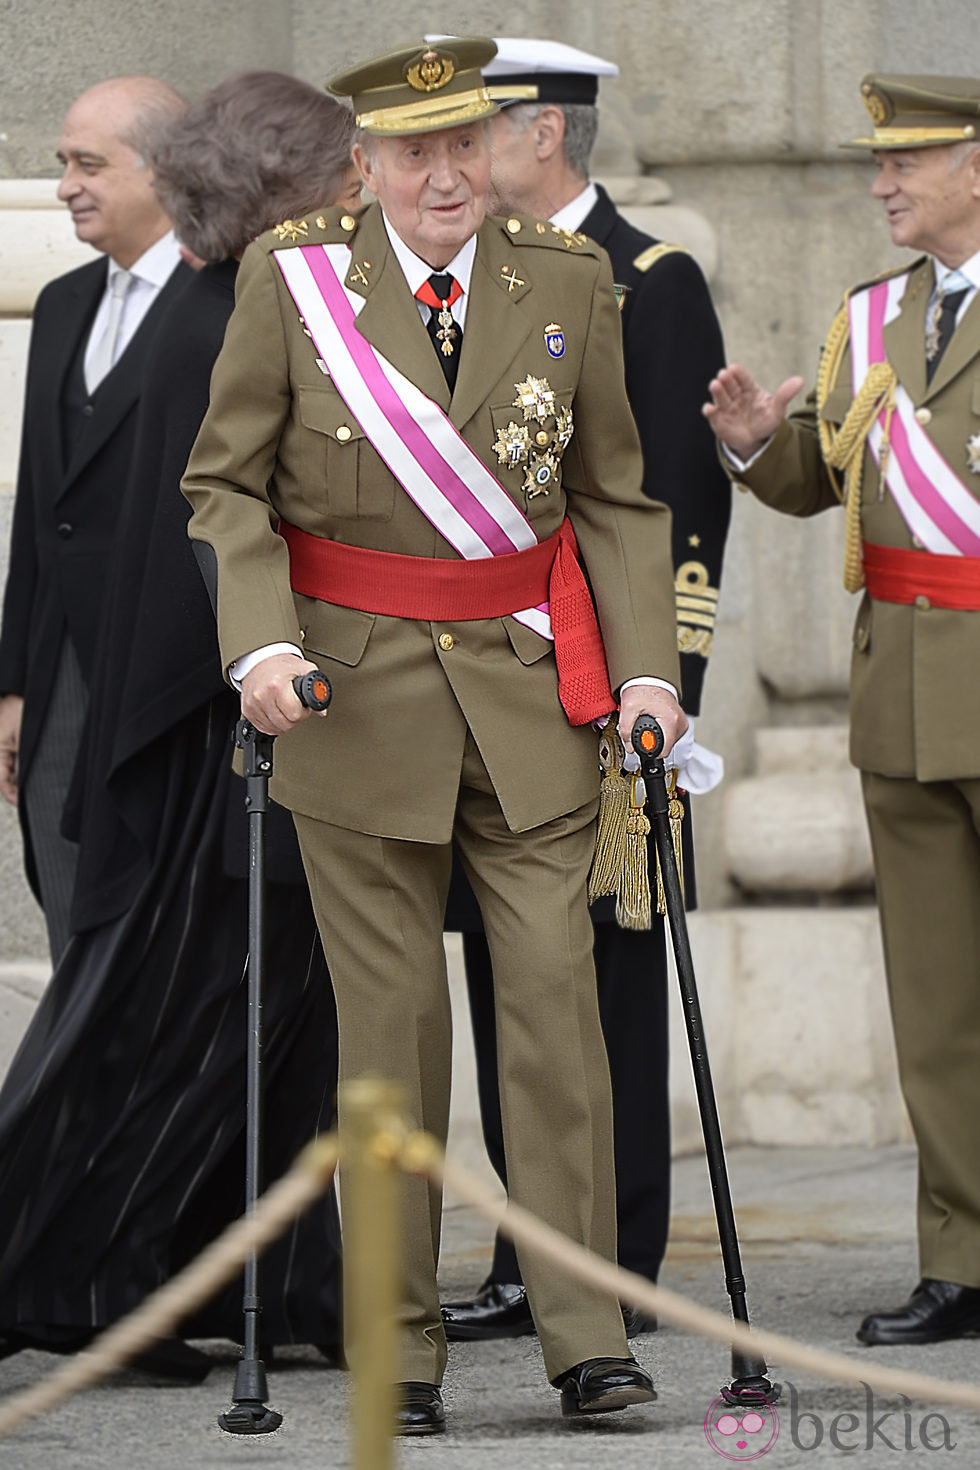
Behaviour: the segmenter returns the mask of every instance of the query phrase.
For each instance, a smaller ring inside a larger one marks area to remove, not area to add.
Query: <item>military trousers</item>
[[[921,1275],[980,1288],[980,902],[980,779],[927,782],[861,773],[872,842],[888,984],[901,1083],[918,1147],[919,1170],[917,1215]]]
[[[482,910],[493,964],[501,1106],[511,1199],[610,1262],[616,1258],[615,1189],[610,1081],[599,1019],[586,890],[598,801],[522,834],[509,831],[477,746],[467,738],[452,836]],[[451,1016],[442,932],[453,847],[369,836],[293,814],[337,1001],[341,1082],[372,1071],[404,1085],[413,1122],[446,1141],[451,1075]],[[532,1253],[519,1255],[550,1381],[585,1358],[629,1354],[617,1300],[583,1286]],[[409,1179],[404,1194],[402,1379],[440,1383],[447,1358],[436,1281],[440,1233],[441,1193],[422,1179]]]

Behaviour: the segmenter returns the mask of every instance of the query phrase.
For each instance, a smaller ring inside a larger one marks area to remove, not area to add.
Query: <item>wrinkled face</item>
[[[537,157],[534,126],[521,126],[508,108],[503,108],[488,123],[491,160],[489,211],[494,214],[524,213],[538,214],[537,192],[540,187],[540,168]]]
[[[917,149],[878,151],[875,156],[879,171],[870,192],[883,203],[894,244],[934,255],[947,265],[958,266],[980,247],[980,149],[958,158],[947,145]]]
[[[416,255],[438,270],[448,264],[479,227],[486,213],[490,176],[490,154],[484,123],[478,123],[442,131],[391,138],[373,138],[369,147],[355,144],[354,157],[366,187],[375,194],[394,230]]]
[[[110,256],[126,269],[170,228],[153,188],[150,173],[134,149],[121,140],[135,119],[135,105],[123,95],[97,89],[95,94],[86,92],[71,108],[65,120],[57,156],[64,170],[56,195],[69,206],[77,238]]]

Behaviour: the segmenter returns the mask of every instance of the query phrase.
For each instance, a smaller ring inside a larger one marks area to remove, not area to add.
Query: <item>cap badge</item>
[[[966,447],[968,466],[971,472],[980,475],[980,432],[969,438],[967,442]]]
[[[417,63],[406,68],[405,74],[408,84],[415,90],[429,93],[439,90],[450,82],[455,72],[454,62],[447,56],[441,56],[436,50],[428,49]]]
[[[862,89],[866,107],[873,124],[877,127],[884,125],[887,120],[888,114],[884,103],[879,94],[868,85]]]
[[[544,338],[547,351],[552,358],[559,359],[565,354],[565,340],[561,326],[555,322],[546,326],[544,330]]]

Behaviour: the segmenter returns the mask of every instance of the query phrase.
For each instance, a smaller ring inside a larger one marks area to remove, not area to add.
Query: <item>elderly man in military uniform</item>
[[[618,212],[605,190],[589,178],[589,163],[598,127],[599,78],[619,75],[615,64],[558,41],[506,37],[483,73],[501,110],[490,122],[492,207],[495,213],[524,212],[588,236],[606,249],[613,269],[623,331],[627,391],[643,449],[645,493],[670,505],[684,708],[689,717],[697,716],[713,634],[723,553],[731,511],[731,484],[701,410],[708,383],[724,360],[722,335],[703,274],[686,248],[646,236]],[[591,907],[600,1011],[613,1088],[619,1262],[656,1282],[666,1246],[670,1212],[670,1137],[666,944],[662,921],[646,929],[619,927],[614,897],[601,897]],[[506,1173],[497,1089],[492,974],[483,927],[457,876],[452,889],[446,928],[461,927],[477,1062],[483,1131],[489,1158],[503,1179]],[[449,1339],[481,1340],[533,1333],[534,1326],[512,1243],[498,1231],[489,1276],[472,1299],[444,1304],[443,1314]],[[631,1310],[626,1313],[630,1335],[656,1328],[656,1318]],[[694,893],[693,846],[685,842],[685,891]],[[680,780],[699,786],[692,770]]]
[[[980,685],[968,675],[980,652],[980,391],[980,79],[869,75],[861,87],[875,130],[853,145],[871,150],[879,168],[871,192],[884,206],[894,244],[921,252],[920,257],[850,291],[824,347],[815,397],[807,411],[786,420],[786,408],[803,381],[794,377],[767,394],[740,365],[719,372],[705,411],[744,484],[766,503],[804,517],[844,501],[847,528],[845,586],[864,591],[855,626],[851,687],[851,758],[860,769],[873,847],[885,956],[901,1080],[919,1151],[918,1228],[921,1279],[905,1305],[865,1317],[857,1337],[867,1345],[929,1343],[980,1331],[980,983]]]
[[[484,913],[495,970],[503,1111],[512,1197],[574,1240],[613,1260],[616,1248],[609,1080],[598,1017],[586,892],[598,799],[595,721],[618,705],[624,731],[644,711],[661,720],[669,747],[681,732],[668,511],[643,495],[641,457],[623,385],[619,318],[607,259],[583,237],[519,216],[485,219],[490,167],[486,120],[495,110],[478,70],[495,52],[485,37],[399,49],[332,78],[331,91],[352,97],[359,130],[354,157],[376,204],[284,223],[245,252],[236,307],[212,382],[212,402],[185,476],[193,537],[215,552],[221,652],[249,720],[280,739],[272,794],[293,812],[338,1003],[342,1079],[376,1071],[403,1084],[415,1123],[444,1139],[449,1105],[450,1015],[441,928],[454,840]],[[522,1261],[548,1376],[569,1416],[615,1409],[654,1398],[650,1376],[629,1356],[618,1303],[528,1254]],[[441,1197],[424,1179],[405,1187],[400,1433],[433,1433],[445,1425],[439,1390],[447,1354],[436,1286]],[[293,677],[318,663],[330,675],[335,699],[324,718],[310,718],[292,691]]]

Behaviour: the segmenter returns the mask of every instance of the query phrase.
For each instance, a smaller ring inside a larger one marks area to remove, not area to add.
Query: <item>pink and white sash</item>
[[[537,544],[538,538],[528,519],[455,428],[443,410],[370,345],[354,326],[364,300],[344,285],[351,258],[348,245],[310,245],[272,252],[308,331],[339,393],[378,453],[426,518],[465,560],[523,551]],[[512,614],[516,619],[546,638],[553,638],[547,602]]]
[[[953,468],[948,464],[915,416],[915,408],[904,386],[895,386],[895,407],[891,421],[885,481],[910,531],[930,553],[980,556],[980,504]],[[852,363],[852,388],[856,397],[871,364],[886,361],[883,328],[897,316],[909,277],[907,273],[878,283],[851,296],[848,301]],[[883,409],[868,435],[867,443],[876,461],[880,466],[886,413]]]

